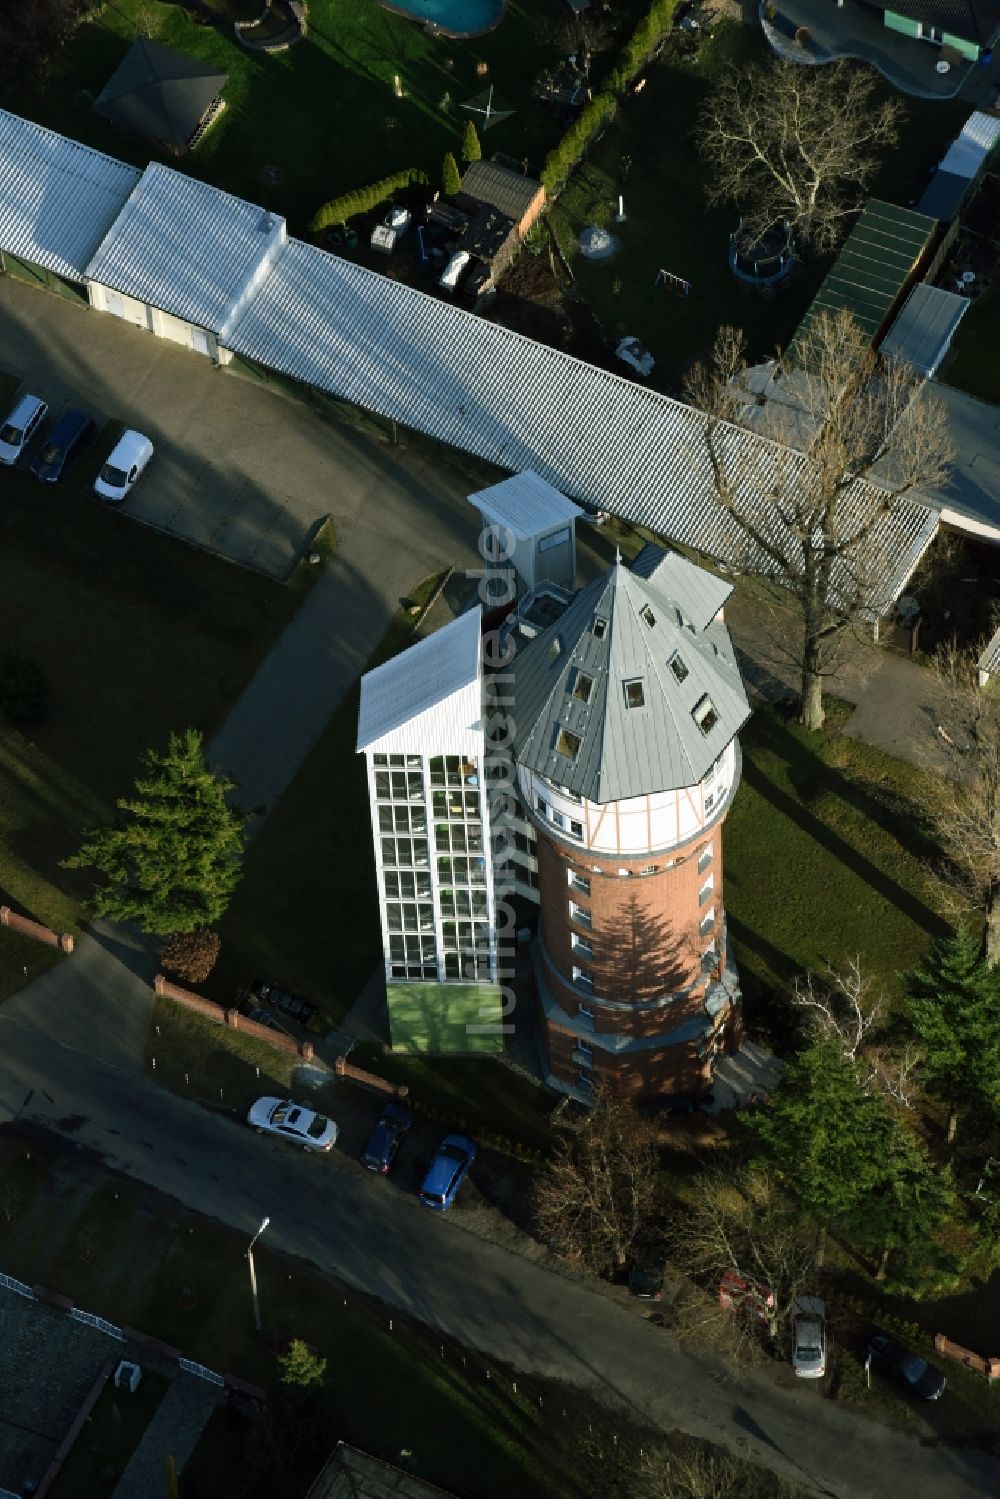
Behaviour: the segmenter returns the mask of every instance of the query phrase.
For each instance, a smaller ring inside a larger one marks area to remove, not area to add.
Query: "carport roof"
[[[942,288],[921,283],[914,288],[880,345],[881,353],[887,357],[895,357],[906,361],[920,374],[928,378],[933,376],[948,348],[962,318],[970,306],[968,298]]]
[[[148,167],[86,268],[87,279],[153,306],[222,337],[238,315],[252,291],[260,284],[286,240],[284,218],[155,162]]]
[[[0,109],[0,249],[72,280],[81,281],[88,263],[102,237],[141,178],[139,170]]]
[[[936,226],[936,220],[907,208],[873,200],[863,210],[800,324],[789,351],[794,360],[795,346],[808,332],[811,322],[820,314],[847,310],[871,338],[875,338],[920,259]]]

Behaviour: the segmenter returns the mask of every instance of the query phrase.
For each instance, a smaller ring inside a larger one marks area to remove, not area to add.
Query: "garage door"
[[[145,304],[108,288],[105,292],[105,303],[107,312],[122,319],[148,330],[149,326],[148,310]]]
[[[160,336],[190,347],[191,343],[191,335],[190,325],[185,321],[161,310],[155,312],[154,329]]]

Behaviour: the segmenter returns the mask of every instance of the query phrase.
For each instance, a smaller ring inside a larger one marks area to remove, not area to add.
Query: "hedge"
[[[417,183],[427,185],[428,175],[420,169],[408,168],[393,175],[329,201],[318,209],[311,222],[310,229],[315,233],[334,225],[344,225],[349,218],[369,211],[392,196],[396,191]]]
[[[571,172],[596,138],[616,114],[620,97],[660,42],[670,30],[678,0],[652,0],[652,5],[621,50],[618,60],[602,87],[583,108],[560,141],[548,155],[540,177],[550,198],[556,196],[565,184]]]

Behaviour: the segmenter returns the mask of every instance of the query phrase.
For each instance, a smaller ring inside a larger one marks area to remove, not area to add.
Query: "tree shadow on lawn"
[[[895,808],[856,785],[838,769],[830,765],[783,726],[774,714],[759,714],[753,731],[758,744],[780,757],[788,767],[790,781],[800,800],[780,788],[749,754],[744,757],[743,774],[748,785],[815,840],[826,851],[915,924],[934,937],[947,935],[950,929],[941,915],[882,869],[820,817],[810,811],[807,803],[821,796],[833,797],[879,826],[915,860],[939,854],[939,850],[922,831],[913,804],[907,806],[908,819],[904,819],[902,806]]]

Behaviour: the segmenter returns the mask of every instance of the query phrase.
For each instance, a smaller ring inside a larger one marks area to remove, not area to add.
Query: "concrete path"
[[[176,1475],[180,1476],[215,1408],[222,1392],[204,1380],[181,1371],[172,1377],[170,1385],[111,1495],[111,1499],[148,1499],[164,1491],[167,1457],[173,1457]]]
[[[753,1370],[730,1376],[709,1356],[688,1352],[630,1307],[578,1280],[462,1229],[463,1204],[444,1217],[425,1211],[417,1199],[338,1152],[310,1159],[253,1133],[236,1120],[158,1089],[129,1069],[110,1066],[41,1036],[0,1010],[0,1120],[44,1127],[78,1149],[247,1235],[269,1213],[267,1252],[286,1251],[473,1347],[523,1370],[588,1388],[662,1430],[678,1428],[731,1446],[817,1491],[843,1499],[882,1499],[897,1492],[911,1499],[977,1499],[1000,1492],[1000,1464],[979,1451],[945,1446],[934,1434],[935,1409],[914,1411],[912,1431],[901,1432],[850,1413],[806,1387],[782,1388]],[[262,1273],[262,1311],[267,1320],[266,1259]]]

